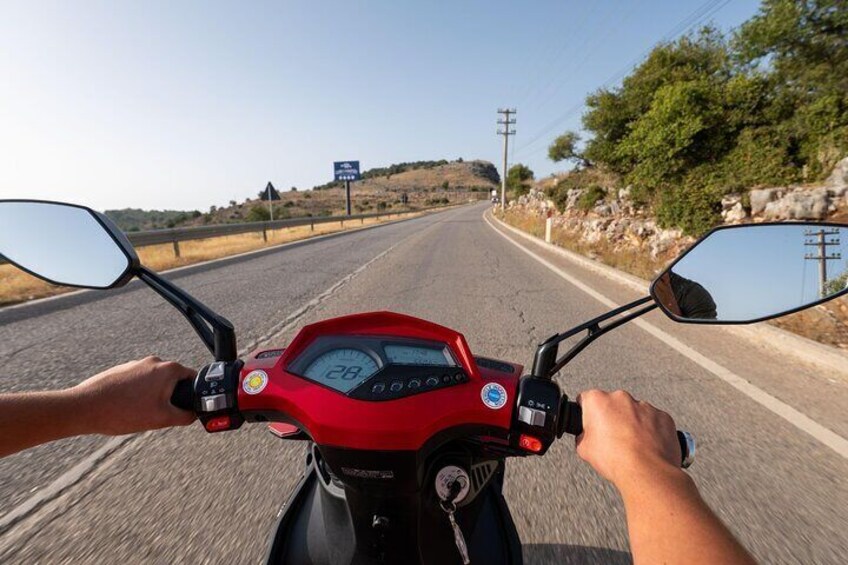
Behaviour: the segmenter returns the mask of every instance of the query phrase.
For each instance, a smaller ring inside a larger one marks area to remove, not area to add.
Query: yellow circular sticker
[[[248,394],[253,395],[260,393],[266,387],[268,380],[267,374],[263,371],[259,370],[253,370],[244,379],[242,385],[244,392]]]

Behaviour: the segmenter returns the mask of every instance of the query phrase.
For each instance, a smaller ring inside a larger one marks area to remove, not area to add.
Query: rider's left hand
[[[178,380],[195,377],[196,371],[175,362],[167,362],[153,356],[123,364],[109,369],[86,380],[68,391],[74,395],[80,410],[91,423],[90,433],[118,435],[168,427],[188,425],[196,419],[193,413],[177,408],[170,403],[170,397]]]

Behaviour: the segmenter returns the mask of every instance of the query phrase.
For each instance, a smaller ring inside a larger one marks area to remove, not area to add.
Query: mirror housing
[[[107,216],[83,206],[36,200],[1,200],[0,205],[0,251],[8,262],[28,273],[52,284],[81,288],[104,289],[121,287],[131,280],[140,265],[136,252],[126,237]]]
[[[761,223],[718,227],[707,233],[663,271],[650,285],[650,295],[665,314],[676,322],[706,324],[745,324],[758,322],[790,314],[831,300],[848,292],[848,265],[842,260],[841,247],[848,243],[848,225],[829,223]]]
[[[217,361],[231,362],[237,360],[237,345],[233,325],[176,285],[141,265],[138,256],[129,240],[107,216],[83,206],[56,202],[32,200],[0,200],[0,253],[8,262],[30,274],[53,284],[101,290],[123,286],[136,276],[182,313]]]

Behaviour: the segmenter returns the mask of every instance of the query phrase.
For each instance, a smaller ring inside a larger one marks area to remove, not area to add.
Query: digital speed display
[[[440,342],[377,336],[320,336],[304,351],[288,365],[287,370],[308,380],[356,398],[382,400],[433,390],[438,386],[461,383],[465,374],[446,344]],[[446,377],[450,379],[450,383],[443,382]]]
[[[444,348],[435,348],[410,345],[389,344],[384,347],[386,357],[389,362],[395,364],[409,365],[448,366],[453,366],[454,364],[447,356]]]
[[[338,348],[324,352],[314,359],[304,371],[304,376],[314,381],[332,388],[341,392],[348,392],[379,371],[379,367],[376,361],[368,354],[358,349],[348,348]]]

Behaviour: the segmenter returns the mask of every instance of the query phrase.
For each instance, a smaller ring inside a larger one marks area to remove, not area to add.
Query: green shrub
[[[664,228],[679,227],[686,235],[698,236],[702,235],[707,231],[721,222],[721,200],[722,194],[707,186],[693,182],[680,186],[670,187],[659,192],[655,208],[658,224]]]
[[[245,219],[249,222],[253,222],[270,221],[270,212],[268,208],[264,205],[260,204],[256,204],[251,207]]]
[[[599,200],[603,200],[606,196],[606,192],[600,185],[591,185],[586,188],[577,201],[577,206],[580,210],[587,211],[593,208]]]

